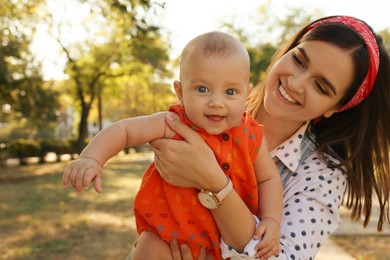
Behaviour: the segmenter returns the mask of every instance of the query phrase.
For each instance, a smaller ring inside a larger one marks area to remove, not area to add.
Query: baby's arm
[[[92,181],[97,192],[101,192],[101,169],[108,160],[125,148],[144,144],[159,138],[172,138],[175,134],[165,123],[166,114],[172,112],[162,112],[146,116],[142,116],[121,120],[113,124],[99,132],[83,150],[77,160],[71,162],[66,168],[63,175],[63,185],[67,186],[69,181],[79,194],[83,188],[88,188]]]
[[[259,245],[259,249],[256,255],[266,258],[279,253],[280,249],[280,226],[282,213],[283,193],[283,189],[279,172],[269,153],[267,142],[264,137],[254,165],[258,185],[259,203],[259,217],[261,221],[257,229],[262,239]]]

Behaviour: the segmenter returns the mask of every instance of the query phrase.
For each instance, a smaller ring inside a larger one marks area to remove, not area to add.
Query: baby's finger
[[[266,239],[263,239],[260,243],[256,245],[255,249],[257,250],[261,250],[265,248],[270,248],[271,244],[270,240]]]
[[[73,168],[69,176],[69,180],[73,188],[76,189],[76,180],[79,170],[78,168]]]
[[[100,174],[100,171],[96,170],[98,169],[90,168],[89,167],[84,171],[82,183],[82,188],[87,189],[95,177]]]
[[[75,188],[78,193],[81,193],[83,189],[83,181],[85,173],[86,170],[89,170],[87,169],[80,169],[76,177],[76,186]]]
[[[276,256],[280,254],[281,250],[280,246],[272,248],[267,252],[265,253],[261,252],[257,252],[256,256],[260,258],[261,259],[267,259],[273,256]]]
[[[261,222],[258,227],[256,229],[254,234],[253,239],[257,240],[262,238],[265,232],[266,226],[261,224]]]
[[[72,170],[73,169],[69,166],[68,165],[64,171],[62,178],[62,182],[64,187],[67,187],[69,183],[70,173],[71,175]]]
[[[268,248],[264,248],[262,249],[258,251],[257,250],[256,257],[257,257],[261,259],[266,259],[270,256],[268,255],[272,255],[271,252],[272,251]]]
[[[101,174],[99,174],[99,176],[98,174],[94,180],[93,180],[95,191],[99,193],[103,191],[102,186],[102,181]]]

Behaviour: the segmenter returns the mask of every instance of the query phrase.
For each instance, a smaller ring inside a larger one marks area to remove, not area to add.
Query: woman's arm
[[[151,143],[153,147],[156,156],[155,163],[156,167],[163,179],[172,185],[184,187],[194,187],[198,189],[204,188],[213,192],[219,192],[226,184],[226,176],[219,165],[212,150],[198,134],[180,121],[167,116],[167,123],[171,129],[183,137],[184,141],[170,140],[157,140]],[[233,190],[224,200],[222,204],[216,209],[211,211],[221,234],[225,242],[241,253],[247,243],[252,237],[255,230],[256,223],[250,211],[237,193]]]

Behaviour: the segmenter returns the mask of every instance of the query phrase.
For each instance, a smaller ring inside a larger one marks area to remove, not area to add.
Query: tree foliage
[[[287,41],[304,26],[317,19],[324,16],[321,10],[311,10],[309,13],[307,10],[300,8],[296,8],[290,9],[284,16],[277,16],[268,4],[259,6],[257,15],[253,18],[250,18],[253,25],[249,27],[242,27],[235,25],[240,23],[234,20],[233,20],[222,25],[227,28],[230,32],[238,36],[241,41],[246,45],[251,59],[251,82],[255,85],[259,81],[264,79],[265,73],[275,52]],[[383,36],[386,45],[390,46],[389,30],[384,30],[379,33]]]
[[[113,79],[129,77],[131,75],[142,78],[142,73],[148,73],[145,82],[149,87],[153,85],[153,80],[160,81],[169,74],[165,67],[168,61],[168,46],[163,40],[160,33],[160,28],[153,23],[153,17],[160,5],[144,0],[123,1],[109,0],[101,0],[99,1],[85,1],[77,3],[89,9],[89,14],[85,17],[83,26],[88,37],[80,42],[69,44],[65,43],[64,32],[70,30],[72,25],[67,24],[65,20],[60,20],[53,16],[51,20],[51,31],[65,54],[67,60],[66,73],[69,77],[70,92],[76,97],[80,111],[80,121],[78,129],[78,137],[80,150],[84,147],[85,141],[88,136],[88,118],[93,105],[98,100],[99,116],[100,122],[102,117],[101,109],[103,100],[108,96],[103,94],[111,92],[105,90],[108,86],[113,89],[117,84],[111,84]],[[137,101],[136,106],[146,103]],[[148,94],[154,92],[150,88]],[[139,95],[135,92],[131,95]]]
[[[0,123],[8,122],[12,120],[20,122],[24,124],[26,131],[26,136],[31,139],[38,130],[43,127],[56,120],[56,110],[52,108],[57,106],[57,93],[46,87],[42,78],[40,64],[36,59],[30,48],[38,24],[36,4],[39,5],[40,1],[30,2],[28,1],[17,0],[13,1],[6,1],[0,5],[0,103],[1,107],[0,114]]]
[[[0,126],[5,122],[19,127],[23,124],[22,131],[11,131],[9,136],[26,137],[38,137],[38,130],[49,128],[52,130],[60,112],[66,109],[61,106],[59,99],[64,100],[65,93],[67,102],[77,113],[78,124],[77,133],[80,149],[84,146],[88,133],[88,123],[92,120],[101,122],[104,118],[114,121],[122,118],[148,114],[165,109],[176,100],[171,88],[171,83],[166,83],[167,78],[171,80],[170,63],[168,53],[170,46],[162,36],[162,29],[156,24],[157,18],[164,9],[164,5],[150,0],[69,0],[65,1],[49,0],[14,0],[1,2],[0,10]],[[312,20],[322,16],[321,11],[310,11],[296,8],[279,18],[266,4],[259,7],[258,15],[250,21],[252,26],[240,27],[240,22],[233,20],[223,25],[246,45],[251,59],[251,82],[255,84],[264,77],[266,70],[275,51],[300,28]],[[41,64],[31,49],[32,42],[39,27],[44,26],[58,45],[62,56],[66,61],[65,73],[68,78],[59,84],[52,82],[45,82],[43,78]],[[388,50],[390,50],[390,30],[380,31]],[[76,19],[67,17],[76,11],[81,14]]]
[[[389,53],[390,55],[390,31],[389,29],[385,29],[378,32],[381,35],[384,42],[387,50]]]

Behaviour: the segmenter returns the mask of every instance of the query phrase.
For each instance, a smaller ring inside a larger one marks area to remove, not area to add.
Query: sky
[[[165,2],[165,10],[159,14],[158,21],[159,25],[163,27],[171,33],[169,38],[172,48],[172,56],[177,56],[186,43],[196,36],[202,33],[218,29],[223,21],[232,21],[233,17],[235,22],[240,23],[244,26],[246,22],[250,22],[258,13],[259,6],[266,4],[270,6],[272,13],[281,18],[292,8],[303,8],[307,14],[320,10],[322,15],[348,15],[355,16],[365,21],[377,31],[384,29],[390,29],[390,19],[388,19],[389,11],[386,0],[164,0],[153,0],[160,3]],[[62,70],[65,60],[58,59],[58,47],[55,42],[47,38],[47,36],[41,35],[35,47],[44,61],[43,69],[44,67],[45,78],[63,78]],[[55,10],[62,9],[57,7],[60,3],[64,3],[69,0],[47,0]],[[77,10],[71,10],[71,13],[77,16]]]
[[[295,7],[304,9],[308,14],[312,10],[320,10],[324,16],[341,14],[355,16],[365,21],[376,30],[380,30],[386,28],[390,28],[390,19],[387,18],[389,14],[388,4],[382,0],[240,0],[165,0],[165,6],[166,12],[162,18],[162,25],[167,26],[172,32],[172,43],[173,47],[182,48],[191,39],[197,35],[217,28],[221,23],[221,21],[228,21],[233,17],[242,17],[242,20],[247,20],[257,15],[257,10],[260,5],[268,4],[275,15],[281,18],[290,9]]]

